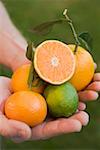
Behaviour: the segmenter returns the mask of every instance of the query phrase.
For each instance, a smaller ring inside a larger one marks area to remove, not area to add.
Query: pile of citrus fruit
[[[88,51],[83,48],[79,46],[78,45],[76,51],[75,49],[76,45],[72,44],[68,45],[60,41],[56,40],[48,40],[43,42],[35,48],[35,51],[32,51],[32,46],[28,57],[31,61],[30,60],[30,64],[26,64],[17,69],[14,73],[12,77],[11,84],[13,90],[13,94],[8,98],[5,104],[5,114],[8,118],[13,119],[24,122],[30,126],[33,127],[43,122],[48,114],[52,116],[53,117],[68,117],[75,113],[78,107],[78,96],[77,91],[83,90],[91,81],[93,77],[94,73],[94,62],[92,57]]]

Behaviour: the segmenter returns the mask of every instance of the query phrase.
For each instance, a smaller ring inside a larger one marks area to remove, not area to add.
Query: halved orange
[[[36,49],[34,57],[34,66],[37,73],[40,77],[41,78],[47,82],[51,83],[52,84],[58,85],[63,83],[67,81],[73,76],[75,69],[75,65],[76,63],[74,55],[70,48],[65,44],[62,42],[55,40],[47,40],[40,44]]]

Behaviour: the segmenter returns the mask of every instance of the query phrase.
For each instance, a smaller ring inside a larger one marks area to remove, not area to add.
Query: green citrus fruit
[[[44,95],[46,99],[48,106],[50,114],[54,117],[68,117],[72,115],[72,114],[76,112],[78,105],[78,95],[75,88],[68,82],[67,82],[63,84],[58,86],[52,85],[48,85],[44,92]]]

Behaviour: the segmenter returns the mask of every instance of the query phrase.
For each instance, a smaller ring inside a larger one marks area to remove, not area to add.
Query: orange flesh
[[[35,64],[36,62],[35,68],[37,72],[40,76],[42,78],[52,83],[62,83],[68,80],[71,78],[74,72],[75,66],[75,59],[73,54],[67,45],[61,42],[57,41],[48,41],[41,44],[41,45],[37,47],[36,52],[37,50],[36,57]]]

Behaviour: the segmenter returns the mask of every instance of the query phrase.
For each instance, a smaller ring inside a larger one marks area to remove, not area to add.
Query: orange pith
[[[34,66],[36,71],[41,78],[46,81],[52,84],[59,84],[64,83],[64,82],[69,80],[72,76],[74,72],[75,68],[75,58],[72,52],[69,47],[65,44],[59,41],[55,40],[48,40],[39,45],[36,49],[34,57]]]
[[[84,49],[83,48],[79,46],[75,54],[76,60],[76,67],[75,72],[71,79],[70,80],[70,81],[74,86],[77,90],[78,91],[79,91],[85,88],[91,81],[93,77],[95,69],[94,71],[94,62],[92,57],[89,52]],[[75,45],[68,45],[72,50],[73,51],[75,47]]]
[[[24,122],[30,126],[32,127],[40,123],[42,123],[46,116],[47,112],[47,108],[45,100],[40,94],[34,92],[28,91],[20,91],[22,92],[17,92],[11,95],[7,100],[5,104],[5,112],[6,116],[10,119],[12,119]]]
[[[28,81],[29,72],[30,68],[30,64],[25,64],[27,65],[24,65],[18,68],[14,73],[12,77],[11,83],[13,91],[16,92],[26,90],[30,91],[29,90],[31,89],[29,89],[27,81]],[[32,88],[32,91],[39,93],[43,93],[45,86],[46,85],[42,85],[38,87],[33,86],[35,87]],[[37,82],[38,81],[34,81],[34,83],[33,84]]]

